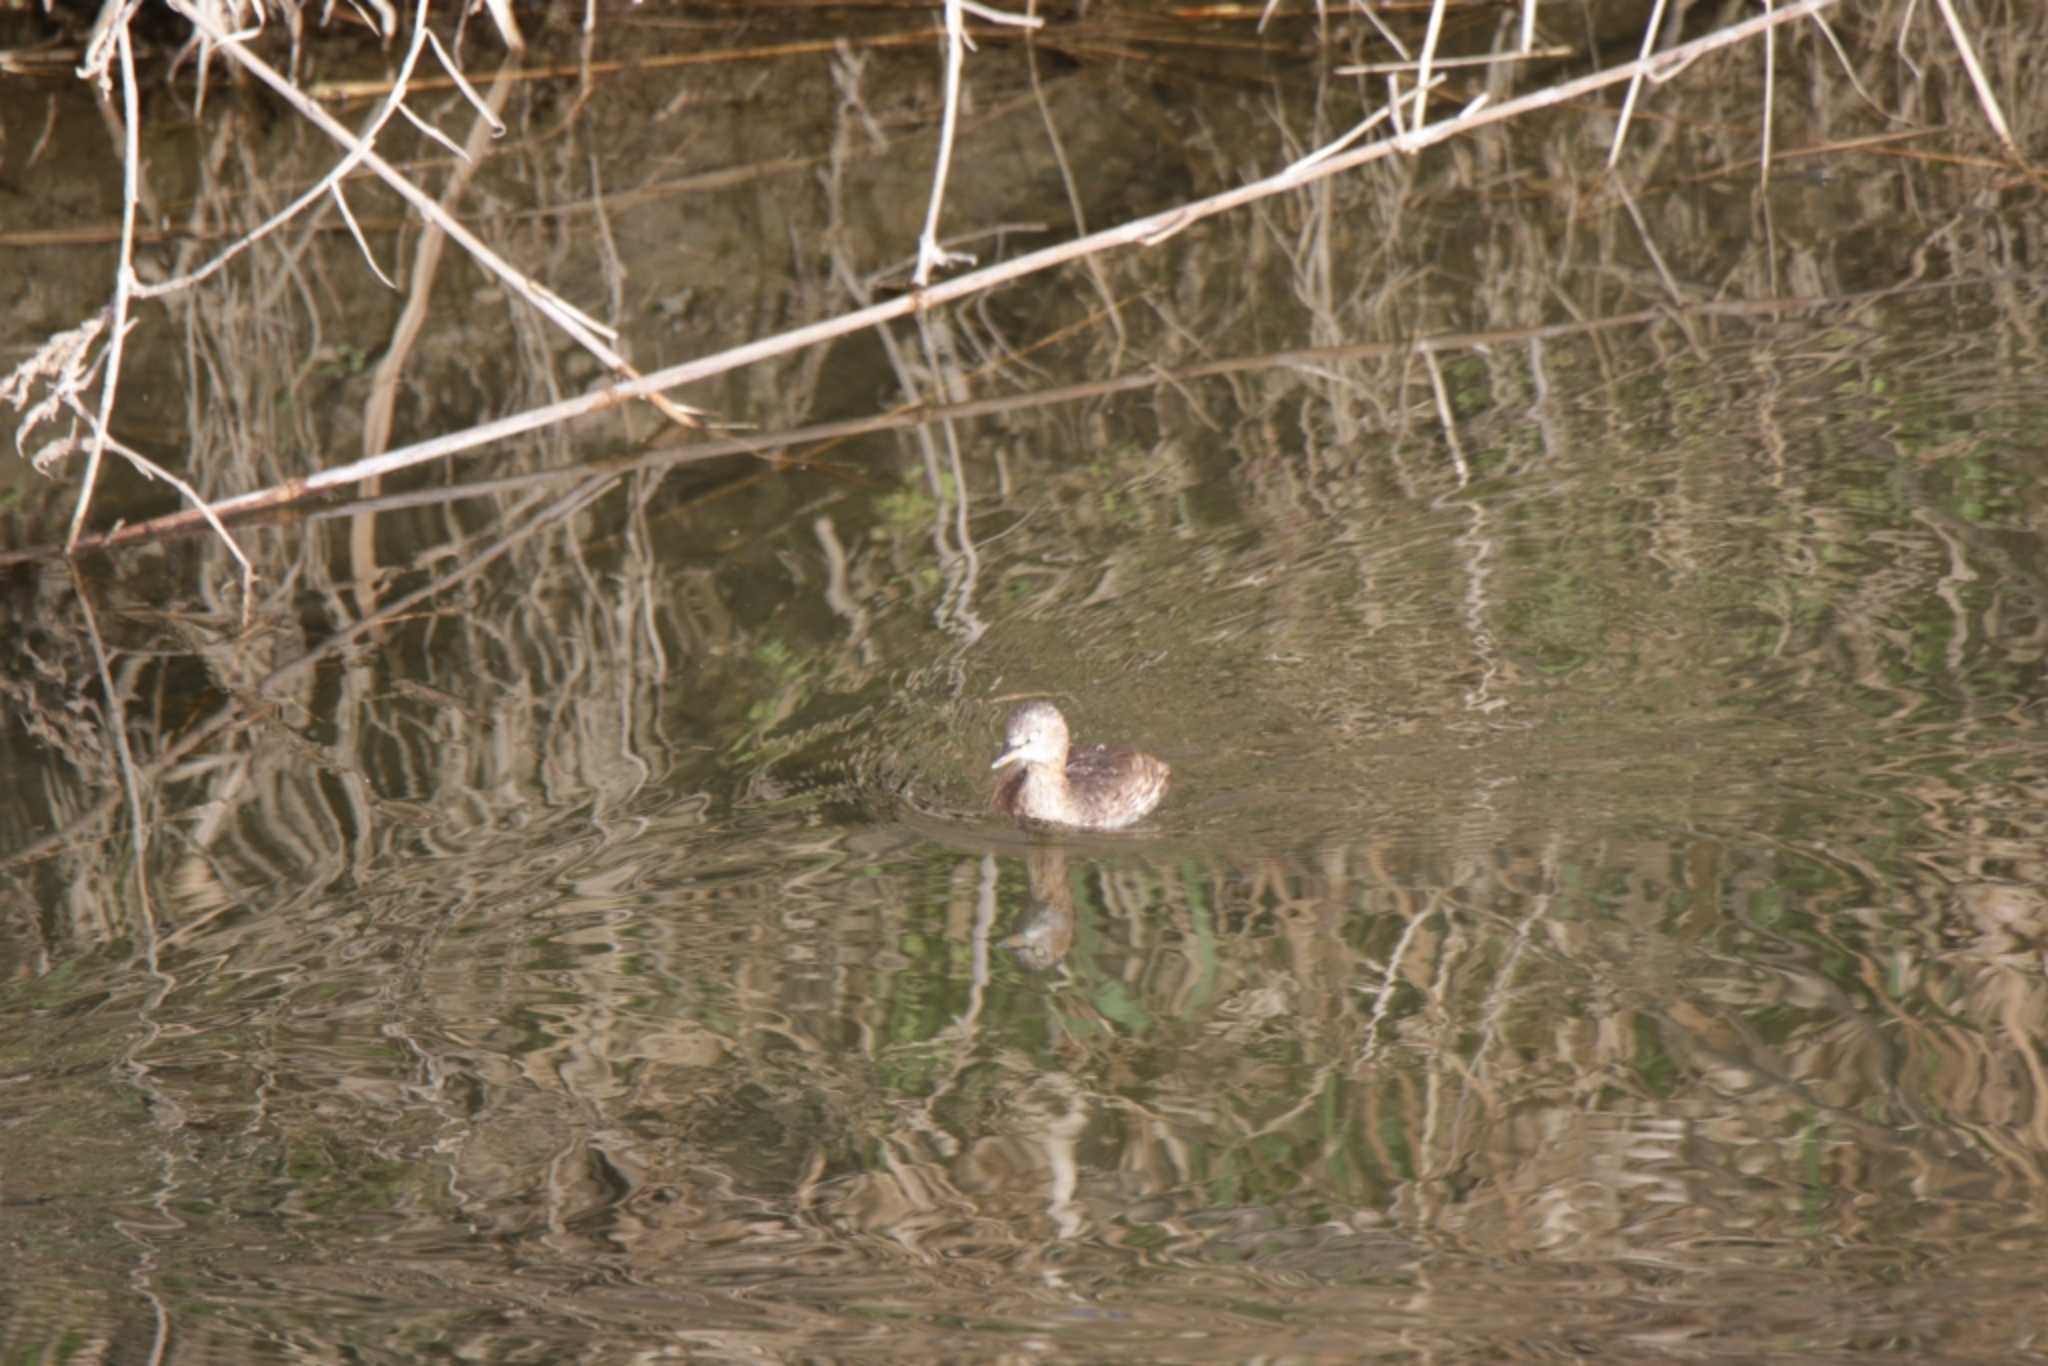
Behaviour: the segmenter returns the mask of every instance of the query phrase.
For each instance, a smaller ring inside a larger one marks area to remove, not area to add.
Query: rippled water
[[[1134,395],[978,418],[836,447],[800,470],[635,475],[596,506],[294,671],[292,662],[507,529],[401,516],[374,586],[348,577],[323,524],[251,531],[274,593],[246,635],[197,588],[225,574],[207,543],[13,578],[0,1000],[1,1343],[24,1360],[169,1351],[183,1360],[788,1358],[2016,1360],[2038,1351],[2043,1006],[2044,602],[2038,280],[2005,278],[1814,308],[1652,313],[1631,326],[1444,346],[1441,407],[1416,353],[1374,350],[1369,308],[1324,317],[1211,271],[1206,301],[1173,272],[1279,250],[1283,224],[1234,220],[1138,259],[1115,284],[1161,311],[1235,319],[1202,342],[1162,325],[1143,360],[1180,373]],[[988,763],[1012,698],[1056,697],[1082,737],[1140,743],[1175,767],[1168,803],[1129,835],[1030,836],[988,810]],[[140,763],[231,717],[146,785],[145,902],[78,591],[118,659]],[[1106,367],[1099,330],[1032,357],[1064,376]],[[1194,365],[1310,342],[1336,349],[1203,376]],[[838,356],[849,393],[893,383],[874,357]],[[1010,299],[1018,321],[1094,301]]]

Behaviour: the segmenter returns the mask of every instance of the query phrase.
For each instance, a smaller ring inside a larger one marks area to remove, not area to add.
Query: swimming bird
[[[1158,805],[1169,784],[1170,768],[1163,760],[1131,749],[1098,745],[1071,747],[1069,728],[1063,714],[1051,702],[1037,701],[1016,706],[1007,720],[1005,746],[991,767],[1019,766],[999,783],[993,800],[997,808],[1021,822],[1100,831],[1123,829],[1139,821]]]

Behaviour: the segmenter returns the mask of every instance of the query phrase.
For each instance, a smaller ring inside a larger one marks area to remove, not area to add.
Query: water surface
[[[263,578],[244,630],[226,556],[205,538],[11,572],[0,931],[0,1191],[7,1203],[0,1341],[21,1358],[166,1351],[187,1360],[1049,1358],[2021,1360],[2040,1339],[2044,746],[2041,281],[2024,270],[2031,209],[1961,211],[1993,173],[1870,158],[1841,183],[1685,177],[1750,145],[1717,125],[1762,97],[1733,83],[1634,159],[1635,212],[1598,188],[1583,128],[1522,129],[1197,226],[1163,244],[866,340],[754,370],[686,398],[769,430],[963,393],[1017,395],[1014,408],[740,462],[641,467],[557,518],[567,482],[244,528]],[[751,106],[739,81],[667,159],[604,161],[619,322],[648,367],[849,300],[829,256],[880,270],[913,240],[930,122],[875,99],[901,155],[843,143],[837,179],[789,175],[756,147],[728,198],[674,192]],[[1093,60],[1062,71],[1049,100],[1088,147],[1090,212],[1113,222],[1259,164],[1347,111],[1338,93],[1228,81],[1196,104]],[[218,373],[166,351],[212,415],[175,436],[214,472],[357,434],[381,319],[342,285],[317,364],[261,335],[291,320],[210,306],[195,323],[256,401],[229,422]],[[1168,803],[1129,835],[1033,837],[993,817],[987,771],[1008,705],[1055,698],[1083,738],[1138,742],[1175,766]],[[401,437],[510,410],[579,376],[472,280],[459,280],[404,394]],[[524,89],[485,183],[543,206],[499,231],[589,304],[606,275],[557,153],[563,95]],[[995,55],[957,210],[964,222],[1069,220],[1015,52]],[[391,490],[614,459],[667,439],[643,413],[619,413]],[[100,633],[140,776],[141,857],[91,633]],[[867,131],[816,69],[806,147]],[[1143,387],[1052,404],[1032,395],[1093,377],[1157,374]],[[1545,156],[1584,158],[1575,182],[1500,178]],[[319,272],[361,270],[339,237]]]

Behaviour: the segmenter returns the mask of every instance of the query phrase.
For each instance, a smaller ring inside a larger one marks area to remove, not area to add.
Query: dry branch
[[[651,399],[673,415],[690,411],[668,404],[664,391],[912,315],[1114,248],[1156,244],[1206,218],[1348,172],[1396,153],[1410,155],[1473,130],[1541,110],[1627,81],[1633,86],[1667,77],[1700,57],[1826,10],[1837,0],[1799,0],[1665,51],[1488,107],[1478,102],[1452,117],[1421,126],[1397,118],[1400,134],[1362,147],[1352,145],[1364,126],[1262,180],[926,286],[915,292],[641,376],[596,335],[601,328],[504,263],[433,200],[375,154],[364,138],[353,135],[188,0],[168,1],[201,32],[335,139],[494,274],[591,350],[621,379],[605,388],[222,501],[211,510],[219,516],[282,505],[304,495],[348,485],[541,429],[624,402]],[[155,532],[190,526],[199,514],[182,513],[147,524]],[[1994,105],[1980,87],[1995,128],[2007,137]],[[1403,97],[1422,107],[1419,89]],[[1959,28],[1951,33],[1967,51]]]

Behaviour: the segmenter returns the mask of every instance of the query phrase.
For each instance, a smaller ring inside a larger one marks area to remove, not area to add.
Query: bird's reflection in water
[[[1020,964],[1033,970],[1048,970],[1063,960],[1070,949],[1076,933],[1076,915],[1065,849],[1055,845],[1037,845],[1025,854],[1034,905],[1019,918],[1016,929],[1002,944]]]

